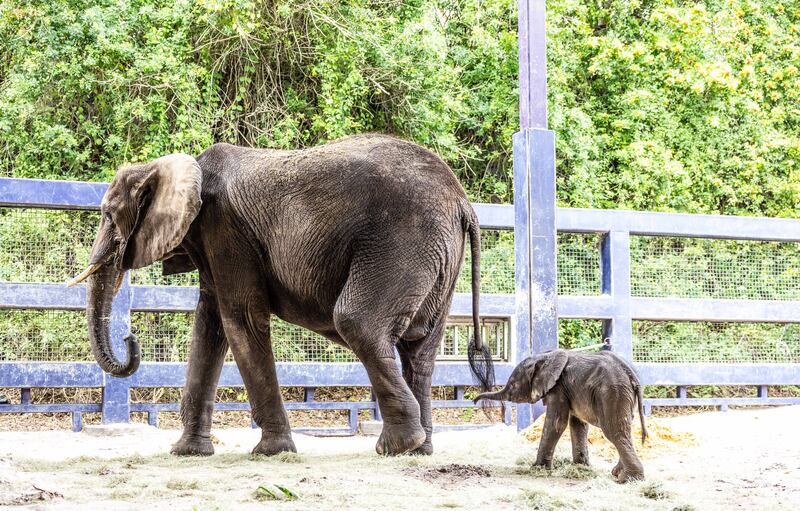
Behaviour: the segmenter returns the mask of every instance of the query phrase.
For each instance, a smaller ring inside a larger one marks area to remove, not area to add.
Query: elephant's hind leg
[[[350,276],[337,302],[334,312],[334,320],[338,332],[355,353],[366,369],[383,417],[383,429],[376,446],[376,451],[382,455],[395,455],[416,449],[425,442],[427,435],[421,424],[420,407],[417,400],[402,376],[396,362],[394,347],[405,330],[419,305],[416,299],[408,299],[403,296],[390,297],[386,290],[392,285],[380,276]]]
[[[411,341],[405,340],[400,341],[397,346],[401,360],[404,378],[416,399],[420,409],[420,422],[426,434],[425,442],[411,453],[415,454],[428,455],[433,454],[432,435],[431,382],[436,355],[443,336],[446,324],[445,317],[442,317],[426,336],[420,339]]]
[[[212,455],[214,450],[210,437],[211,422],[215,399],[217,384],[228,346],[221,324],[217,302],[214,296],[207,291],[203,290],[197,305],[189,358],[189,365],[186,384],[182,396],[180,413],[184,428],[182,436],[172,448],[171,453],[177,455]]]
[[[622,483],[633,480],[644,480],[644,472],[642,464],[636,453],[630,434],[630,425],[627,421],[612,428],[603,428],[603,433],[615,446],[619,455],[619,461],[612,471],[618,482]]]

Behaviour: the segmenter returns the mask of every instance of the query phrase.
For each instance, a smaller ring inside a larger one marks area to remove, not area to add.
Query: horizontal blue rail
[[[700,238],[800,242],[800,220],[792,219],[696,214],[663,213],[620,210],[602,210],[571,208],[558,208],[556,212],[556,226],[558,231],[581,233],[603,233],[613,231],[624,231],[633,235],[654,236],[696,237]],[[74,209],[97,210],[108,185],[104,183],[93,183],[28,179],[0,178],[0,207],[28,207],[54,209]],[[512,205],[502,205],[474,203],[474,207],[482,227],[486,229],[514,229],[514,209]]]

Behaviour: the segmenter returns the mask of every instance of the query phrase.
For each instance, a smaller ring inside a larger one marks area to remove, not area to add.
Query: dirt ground
[[[670,448],[657,457],[643,460],[648,481],[619,485],[609,475],[615,460],[594,453],[591,471],[569,464],[570,442],[561,439],[553,472],[530,469],[529,464],[537,448],[510,427],[498,425],[479,430],[439,433],[434,436],[435,454],[430,457],[379,458],[374,451],[375,437],[317,438],[295,434],[299,454],[265,458],[246,454],[258,442],[258,431],[247,429],[216,429],[216,455],[209,458],[175,458],[168,454],[170,444],[177,439],[179,432],[138,426],[135,432],[120,437],[98,437],[64,431],[34,432],[0,432],[0,505],[22,506],[26,509],[138,509],[201,510],[224,509],[336,510],[405,509],[420,511],[429,509],[644,510],[800,510],[800,406],[705,413],[658,419],[660,425],[693,434],[695,445]],[[296,500],[271,501],[257,491],[260,485],[274,489],[277,484],[298,495]]]

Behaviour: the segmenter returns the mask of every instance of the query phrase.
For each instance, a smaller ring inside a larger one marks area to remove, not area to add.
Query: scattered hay
[[[588,480],[598,477],[598,473],[592,468],[586,465],[572,463],[571,459],[560,457],[553,460],[552,470],[539,466],[534,466],[535,458],[528,456],[524,456],[515,461],[518,466],[515,470],[515,474],[530,475],[534,477],[553,477],[576,480]]]
[[[643,497],[653,500],[665,500],[671,498],[670,492],[666,491],[663,487],[660,482],[649,482],[642,485],[640,491]]]
[[[521,499],[524,509],[540,511],[554,511],[564,509],[572,509],[576,508],[571,503],[565,502],[558,498],[554,497],[543,491],[537,490],[524,489],[521,495]]]
[[[637,452],[642,459],[652,459],[677,448],[693,446],[697,445],[696,438],[692,433],[675,431],[658,418],[648,417],[646,423],[648,437],[643,446],[640,442],[641,430],[639,421],[635,419],[632,429],[632,435]],[[599,428],[590,425],[588,440],[593,453],[603,458],[612,460],[617,458],[617,451],[613,444],[607,440]],[[538,443],[541,437],[545,416],[541,415],[529,428],[523,430],[522,435],[529,441]],[[561,442],[570,442],[569,428],[560,439]]]

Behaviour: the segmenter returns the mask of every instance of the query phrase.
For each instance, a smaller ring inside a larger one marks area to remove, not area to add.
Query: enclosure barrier
[[[646,400],[645,407],[676,405],[783,404],[800,403],[800,397],[769,397],[768,385],[800,385],[800,220],[572,209],[558,209],[554,220],[559,233],[557,314],[562,328],[577,320],[577,327],[562,333],[562,344],[591,344],[609,336],[616,352],[633,362],[644,384],[676,387],[676,395]],[[156,425],[158,412],[179,410],[178,403],[131,403],[131,388],[184,386],[188,318],[184,317],[179,331],[165,318],[192,313],[197,301],[196,277],[184,275],[165,279],[151,271],[129,273],[112,307],[112,339],[119,343],[128,330],[146,329],[142,344],[144,359],[136,375],[122,379],[105,375],[92,360],[85,338],[85,287],[68,288],[62,283],[84,264],[97,224],[96,217],[106,184],[3,178],[0,187],[0,387],[20,388],[20,403],[0,406],[0,412],[71,412],[75,431],[81,428],[83,413],[101,412],[104,422],[127,422],[132,412],[146,413],[150,424]],[[520,229],[513,205],[474,204],[484,235],[481,308],[485,332],[495,353],[498,382],[505,382],[516,362],[531,351],[542,351],[533,338],[519,339],[517,324],[526,320],[519,306],[520,244],[511,231]],[[346,410],[349,426],[313,431],[328,434],[354,434],[360,409],[380,418],[375,401],[334,402],[314,400],[316,387],[369,387],[366,372],[349,352],[283,323],[275,332],[279,382],[284,386],[303,387],[303,400],[285,402],[288,410]],[[474,383],[463,355],[470,332],[465,320],[471,315],[471,296],[460,292],[455,295],[451,311],[452,324],[440,352],[433,379],[434,386],[453,388],[451,399],[433,401],[434,408],[471,408],[463,392]],[[101,402],[32,404],[31,388],[101,388]],[[697,385],[744,385],[758,389],[753,397],[690,397],[686,388]],[[219,387],[240,387],[244,385],[234,363],[225,363]],[[33,335],[25,329],[32,317],[59,317],[51,329],[44,322]],[[216,410],[250,410],[247,402],[217,402]],[[69,242],[56,247],[47,237],[67,237]],[[700,334],[688,339],[678,338],[700,325]],[[457,290],[468,290],[468,275],[463,275]],[[511,422],[512,412],[508,409],[504,421]],[[63,213],[68,220],[53,220]]]

